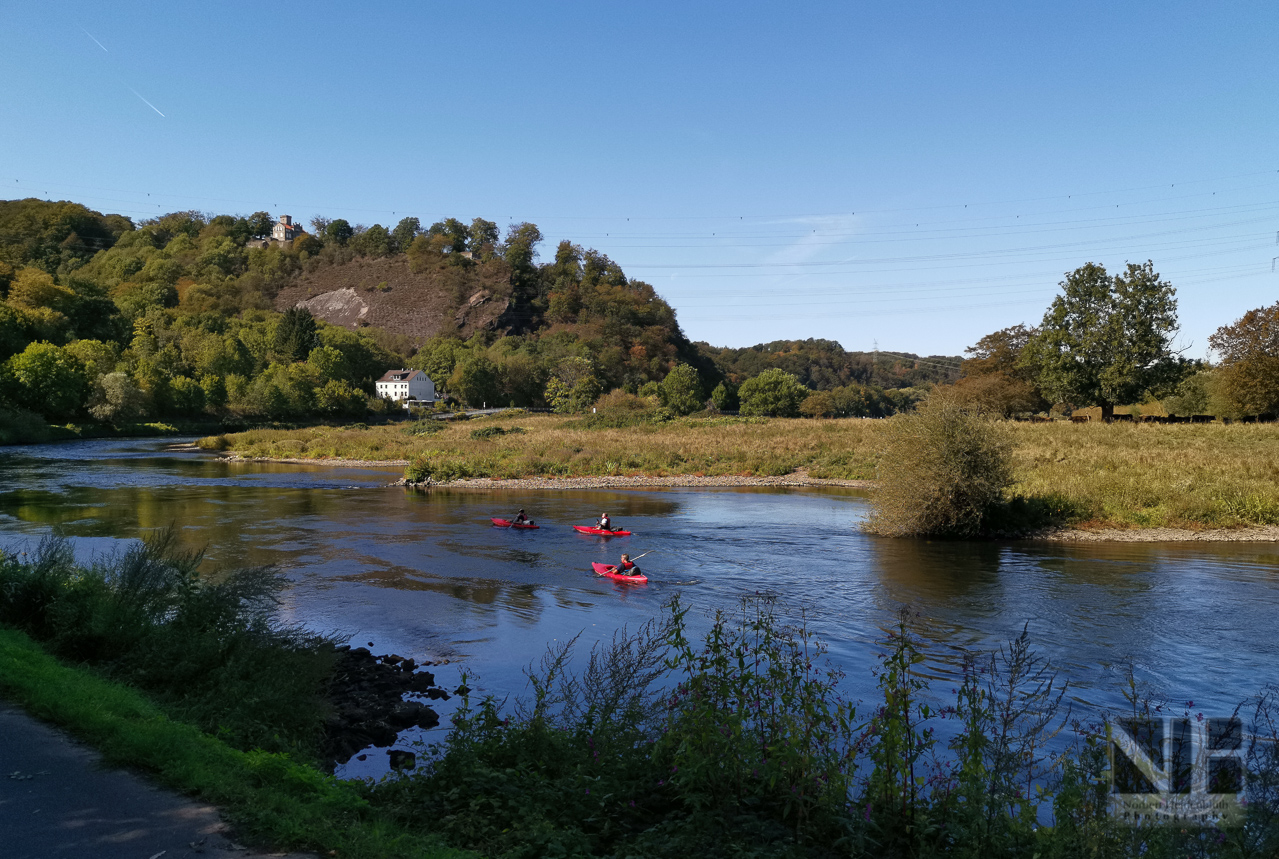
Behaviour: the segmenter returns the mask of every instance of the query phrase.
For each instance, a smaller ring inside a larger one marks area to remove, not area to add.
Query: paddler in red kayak
[[[511,522],[516,525],[527,524],[533,524],[531,520],[526,515],[524,509],[521,508]]]
[[[613,530],[612,523],[607,513],[603,513],[598,520],[596,527],[602,530],[609,531]]]
[[[630,555],[625,553],[621,555],[620,563],[615,570],[617,574],[629,576],[640,576],[641,572],[637,565],[630,560]]]

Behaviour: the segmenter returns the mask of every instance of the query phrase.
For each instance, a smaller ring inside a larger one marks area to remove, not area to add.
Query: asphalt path
[[[315,859],[303,854],[270,854],[251,851],[235,843],[216,809],[156,786],[134,773],[104,766],[98,754],[62,732],[36,720],[19,709],[0,700],[0,855],[7,859],[175,859],[182,857],[288,857],[292,859]]]

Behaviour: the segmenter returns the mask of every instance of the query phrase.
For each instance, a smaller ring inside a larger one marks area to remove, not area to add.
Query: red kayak
[[[610,578],[618,581],[640,583],[646,583],[648,580],[646,576],[641,573],[637,575],[629,575],[618,573],[616,565],[610,565],[592,562],[592,568],[597,575]]]
[[[595,526],[575,526],[573,527],[577,532],[587,534],[605,536],[630,536],[632,532],[624,530],[607,530],[601,529]]]
[[[490,517],[493,525],[499,527],[508,527],[518,529],[537,529],[541,526],[530,522],[522,523],[516,523],[502,518]]]

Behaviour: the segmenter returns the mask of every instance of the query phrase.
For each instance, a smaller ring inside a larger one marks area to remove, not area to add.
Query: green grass
[[[33,715],[60,726],[99,749],[109,762],[144,769],[164,785],[219,806],[246,839],[277,849],[302,849],[372,859],[399,857],[448,857],[469,855],[442,847],[436,838],[412,832],[386,818],[368,803],[359,784],[342,782],[280,754],[239,751],[185,723],[171,720],[138,692],[84,670],[60,664],[22,632],[0,628],[0,692]]]

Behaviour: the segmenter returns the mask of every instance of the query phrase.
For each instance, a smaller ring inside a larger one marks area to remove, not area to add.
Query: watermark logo
[[[1107,722],[1111,778],[1110,811],[1113,816],[1135,823],[1181,822],[1216,823],[1240,814],[1247,762],[1242,725],[1238,718],[1168,717],[1118,719]]]

